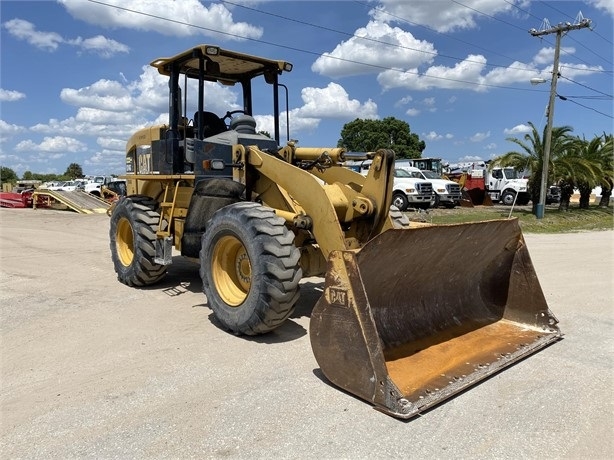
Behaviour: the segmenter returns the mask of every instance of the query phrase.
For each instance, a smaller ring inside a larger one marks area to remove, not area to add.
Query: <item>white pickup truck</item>
[[[435,172],[427,170],[421,170],[415,167],[401,164],[398,168],[406,171],[414,177],[426,180],[432,183],[433,189],[435,196],[433,207],[445,206],[447,208],[453,208],[461,203],[462,193],[460,185],[456,182],[442,178],[440,175]]]
[[[428,209],[434,205],[436,198],[433,189],[433,184],[429,181],[424,180],[420,177],[416,177],[406,170],[399,168],[395,168],[394,176],[392,205],[396,206],[399,210],[404,211],[411,207],[421,209]]]
[[[429,181],[424,180],[422,177],[416,177],[407,171],[401,168],[395,168],[393,184],[393,192],[392,205],[397,207],[400,211],[405,211],[409,208],[428,209],[434,205],[436,198],[433,189],[433,184]],[[346,166],[366,176],[372,160],[366,160],[357,162],[347,162]]]

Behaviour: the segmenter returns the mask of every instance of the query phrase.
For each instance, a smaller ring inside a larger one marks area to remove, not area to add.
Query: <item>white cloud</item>
[[[45,137],[41,143],[37,144],[30,140],[21,141],[16,145],[14,150],[17,152],[32,152],[63,153],[73,153],[87,150],[87,145],[74,138],[61,136],[57,136],[53,137]]]
[[[507,135],[516,134],[521,134],[531,132],[531,127],[527,125],[523,124],[519,124],[521,125],[517,125],[512,128],[505,128],[503,132]]]
[[[399,87],[412,90],[429,90],[434,88],[455,89],[467,89],[479,92],[486,92],[492,87],[509,86],[515,84],[527,84],[531,78],[538,77],[547,79],[551,78],[552,65],[540,70],[534,62],[527,64],[516,61],[506,67],[497,67],[487,72],[487,59],[481,55],[470,55],[463,60],[450,67],[440,65],[432,66],[421,73],[415,69],[404,72],[393,69],[387,70],[379,74],[377,78],[380,85],[386,90]],[[569,64],[561,63],[561,68],[565,67],[565,77],[570,78],[580,75],[584,75],[603,70],[601,66],[590,66],[583,64]]]
[[[114,40],[105,37],[101,35],[96,36],[91,38],[83,39],[80,36],[76,39],[67,41],[68,43],[79,47],[85,51],[97,54],[104,58],[109,58],[119,53],[128,53],[130,49],[129,47]]]
[[[484,133],[480,132],[476,133],[472,136],[470,137],[470,141],[473,142],[479,142],[483,141],[488,138],[489,138],[491,134],[489,130],[488,132]]]
[[[133,105],[133,101],[130,93],[125,86],[116,81],[106,80],[99,80],[91,85],[77,90],[69,88],[62,89],[60,96],[61,100],[68,104],[83,107],[87,107],[111,111],[122,111],[129,110]]]
[[[126,139],[116,139],[108,137],[107,138],[99,137],[96,142],[99,145],[105,149],[113,151],[121,151],[123,155],[126,144]]]
[[[435,132],[436,131],[432,131],[428,133],[423,133],[423,137],[430,141],[434,141],[442,139],[443,137],[442,135]]]
[[[302,90],[301,95],[304,105],[289,112],[291,137],[296,137],[299,132],[311,132],[317,128],[322,119],[352,120],[356,118],[371,119],[377,118],[377,104],[370,99],[363,103],[355,99],[351,99],[346,91],[341,85],[331,82],[324,88],[307,87]],[[273,135],[273,117],[269,115],[255,115],[258,131],[266,131]],[[286,132],[286,115],[284,111],[280,116],[280,128],[282,135]]]
[[[13,136],[20,133],[25,131],[24,127],[13,124],[10,124],[1,119],[0,120],[0,140],[4,141]]]
[[[60,35],[54,32],[47,32],[37,31],[32,23],[19,19],[13,19],[4,23],[3,25],[12,36],[18,39],[23,40],[36,47],[44,50],[55,51],[64,40]]]
[[[392,67],[415,68],[432,61],[436,53],[434,46],[428,42],[416,39],[410,32],[378,22],[370,21],[366,27],[358,29],[352,38],[340,44],[330,53],[325,53],[313,63],[311,70],[317,73],[334,78],[360,74],[379,73],[384,69]]]
[[[8,90],[7,90],[0,88],[0,101],[3,102],[11,102],[18,101],[18,100],[26,98],[25,94],[18,91]]]
[[[497,0],[465,0],[459,3],[446,2],[423,0],[413,0],[409,6],[407,0],[380,0],[378,7],[369,12],[377,20],[390,23],[399,22],[405,23],[410,22],[432,28],[440,32],[447,32],[465,29],[471,29],[477,26],[475,18],[480,18],[482,13],[493,16],[502,13],[507,13],[514,10],[510,3]]]
[[[406,96],[395,102],[394,106],[396,107],[400,107],[406,105],[410,102],[414,100],[413,99],[411,96]]]
[[[540,65],[548,64],[552,65],[554,60],[555,48],[549,47],[545,47],[540,49],[538,53],[533,57],[533,63]],[[564,56],[566,54],[575,54],[575,48],[571,47],[560,47],[561,56]]]
[[[119,112],[97,109],[86,107],[80,107],[77,112],[75,119],[76,122],[89,123],[95,125],[105,124],[108,125],[120,125],[130,123],[134,120],[134,115],[127,111]]]
[[[60,45],[65,44],[75,46],[86,52],[92,52],[106,58],[111,57],[118,53],[127,53],[130,49],[125,45],[100,35],[90,38],[65,39],[60,34],[53,32],[40,31],[36,29],[35,25],[27,21],[19,19],[13,19],[4,23],[3,26],[13,37],[26,42],[37,48],[48,51],[54,51],[58,49]]]
[[[416,116],[420,114],[422,112],[418,109],[414,108],[409,108],[406,112],[407,115],[410,116]]]
[[[309,118],[331,118],[346,119],[350,120],[356,118],[377,118],[377,105],[371,99],[367,100],[364,104],[356,99],[350,99],[348,94],[342,86],[336,83],[330,82],[326,88],[321,88],[305,87],[301,92],[301,97],[304,103],[298,112],[298,116]]]
[[[405,72],[401,72],[394,70],[388,70],[381,73],[378,77],[378,81],[384,89],[388,89],[399,87],[416,90],[425,90],[433,88],[466,88],[478,91],[487,89],[479,86],[482,79],[481,74],[486,64],[486,57],[479,55],[470,55],[464,60],[457,63],[454,67],[436,66],[429,67],[426,71],[421,74],[415,69]]]
[[[484,159],[480,156],[476,155],[467,155],[459,158],[459,161],[464,162],[474,162],[481,161]]]
[[[105,5],[79,0],[58,0],[73,17],[94,25],[111,28],[121,27],[136,30],[157,32],[165,35],[182,37],[197,36],[205,36],[223,38],[227,40],[239,40],[247,38],[260,38],[263,34],[263,28],[243,22],[235,22],[231,13],[226,6],[220,3],[214,3],[207,7],[197,0],[106,0]]]
[[[605,11],[614,17],[614,3],[610,0],[588,0],[589,4],[590,3],[597,8]]]

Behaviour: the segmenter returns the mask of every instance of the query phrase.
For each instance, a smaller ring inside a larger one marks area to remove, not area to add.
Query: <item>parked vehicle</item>
[[[433,185],[430,181],[425,180],[420,174],[414,174],[408,171],[403,167],[398,167],[395,161],[393,184],[393,194],[392,205],[397,207],[400,211],[405,211],[410,208],[423,209],[427,209],[433,206],[436,201],[436,195],[434,194]],[[350,161],[346,162],[345,166],[366,176],[373,160],[366,160],[357,162]]]
[[[530,200],[530,195],[528,189],[528,180],[520,177],[515,169],[511,167],[497,167],[489,168],[485,165],[484,167],[479,166],[475,168],[459,171],[454,171],[447,174],[449,178],[459,183],[471,198],[473,205],[491,204],[487,202],[499,202],[505,205],[526,205]]]
[[[427,209],[433,206],[436,200],[432,183],[423,179],[422,177],[416,177],[404,169],[399,168],[395,168],[394,173],[394,180],[392,205],[396,206],[399,210],[404,211],[410,208]]]
[[[86,183],[84,187],[84,191],[94,195],[98,197],[103,197],[103,189],[102,191],[103,186],[106,186],[117,179],[111,176],[105,176],[99,175],[101,176],[93,176],[90,180],[90,182]]]
[[[63,191],[75,191],[79,189],[79,183],[75,181],[66,181],[59,185],[60,186],[56,189],[58,190]]]
[[[548,204],[553,204],[560,203],[561,197],[561,191],[560,187],[556,186],[550,186],[547,191],[545,203]]]
[[[462,196],[461,188],[458,183],[441,177],[440,174],[430,170],[421,170],[413,166],[409,166],[403,161],[396,161],[396,167],[408,172],[412,177],[426,180],[432,184],[434,196],[432,207],[436,208],[443,205],[447,208],[453,208],[460,204]]]

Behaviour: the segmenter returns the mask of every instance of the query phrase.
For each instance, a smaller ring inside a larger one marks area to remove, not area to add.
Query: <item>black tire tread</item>
[[[284,220],[276,215],[273,210],[252,202],[239,202],[218,210],[206,227],[215,229],[218,222],[234,222],[248,233],[247,241],[242,241],[246,248],[252,244],[261,248],[261,252],[252,258],[252,263],[259,264],[257,269],[261,274],[261,284],[256,286],[257,280],[252,286],[252,291],[245,302],[251,305],[247,307],[234,308],[251,308],[251,315],[242,322],[229,318],[225,312],[225,305],[215,294],[215,287],[208,275],[208,262],[207,249],[215,237],[209,230],[203,235],[201,254],[200,274],[203,281],[203,290],[207,296],[209,305],[220,322],[227,328],[238,334],[255,335],[267,333],[281,325],[292,313],[300,294],[299,283],[302,277],[302,271],[300,267],[300,252],[294,245],[294,235],[286,226]]]
[[[161,280],[166,274],[166,266],[154,263],[156,232],[160,215],[153,209],[157,206],[157,202],[149,197],[132,196],[123,199],[117,204],[111,217],[110,240],[110,247],[114,266],[120,282],[129,286],[140,287],[154,284]],[[131,265],[126,267],[122,264],[116,252],[116,240],[117,222],[122,215],[128,219],[132,225],[134,236],[134,256]]]

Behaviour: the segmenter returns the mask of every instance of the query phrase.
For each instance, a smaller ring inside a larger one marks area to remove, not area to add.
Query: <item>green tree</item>
[[[22,179],[25,180],[33,180],[34,178],[34,176],[32,172],[28,170],[23,173]]]
[[[612,134],[606,135],[605,132],[603,136],[605,145],[603,150],[604,154],[609,151],[609,154],[604,155],[603,160],[602,169],[603,175],[601,179],[601,184],[602,190],[601,199],[599,203],[600,208],[609,206],[610,200],[614,186],[614,156],[613,152],[614,148],[614,138]]]
[[[48,182],[60,180],[60,176],[56,174],[49,174],[33,173],[33,179],[35,180],[39,180],[43,182]]]
[[[524,135],[523,139],[513,138],[507,138],[507,140],[516,144],[521,147],[522,151],[511,151],[495,159],[492,164],[503,166],[511,166],[519,170],[530,170],[531,174],[528,181],[529,190],[533,206],[533,213],[536,213],[537,204],[539,204],[541,179],[543,167],[544,153],[544,140],[546,132],[546,127],[541,137],[533,123],[529,122],[532,131]],[[570,126],[552,127],[550,154],[548,172],[548,186],[561,180],[570,180],[575,181],[575,163],[579,163],[575,157],[567,154],[571,151],[576,139],[569,134],[574,130]]]
[[[419,139],[417,134],[411,133],[409,124],[394,117],[387,117],[382,120],[360,119],[358,118],[351,122],[345,124],[341,132],[341,138],[336,146],[345,148],[349,151],[357,151],[362,152],[375,151],[381,148],[389,148],[394,150],[397,158],[419,158],[426,147],[425,142]]]
[[[14,170],[8,167],[2,166],[0,169],[0,183],[4,184],[5,183],[15,183],[18,179],[18,177]]]
[[[83,177],[83,173],[82,169],[80,165],[76,163],[71,163],[64,174],[69,180],[74,180],[74,179]]]
[[[590,196],[592,189],[599,185],[603,185],[607,181],[607,177],[611,177],[612,169],[612,156],[613,152],[612,145],[612,139],[605,136],[595,136],[590,142],[584,139],[577,138],[577,144],[574,154],[585,160],[592,170],[590,174],[585,174],[577,180],[576,184],[580,195],[580,200],[579,205],[580,209],[588,209],[590,202]]]

